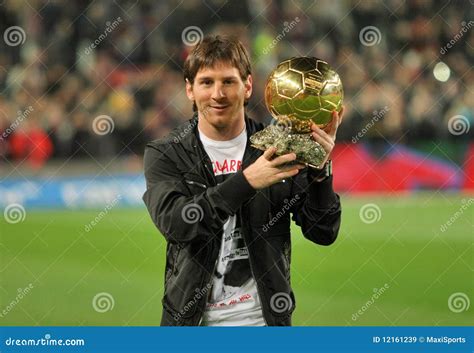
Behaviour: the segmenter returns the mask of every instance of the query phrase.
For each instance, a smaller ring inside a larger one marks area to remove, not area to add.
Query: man
[[[276,157],[273,147],[264,152],[250,146],[249,137],[264,127],[245,116],[245,106],[252,93],[252,79],[249,57],[241,43],[231,38],[205,37],[189,55],[183,68],[187,95],[192,102],[196,114],[189,122],[172,131],[169,137],[148,143],[144,158],[147,189],[143,198],[154,223],[166,239],[167,243],[162,325],[251,326],[276,325],[291,325],[291,315],[295,307],[295,300],[290,284],[290,213],[306,238],[318,244],[328,245],[334,242],[339,230],[341,212],[339,198],[333,191],[329,160],[321,170],[311,169],[294,162],[296,156],[292,153]],[[326,132],[312,125],[312,137],[329,153],[333,150],[336,132],[342,118],[336,113]]]

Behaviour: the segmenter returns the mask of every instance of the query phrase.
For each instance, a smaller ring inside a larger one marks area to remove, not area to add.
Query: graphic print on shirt
[[[241,160],[231,159],[225,159],[222,161],[212,161],[213,169],[214,174],[217,176],[222,176],[229,173],[234,173],[241,169]]]
[[[245,283],[251,278],[251,272],[248,257],[248,251],[241,233],[241,221],[239,215],[232,215],[223,226],[224,233],[221,245],[220,254],[214,275],[214,279],[211,297],[209,303],[210,304],[225,300],[240,292]],[[216,177],[218,184],[222,183],[226,178],[231,175],[232,171],[228,174],[224,174],[224,169],[218,167],[219,163],[212,163],[217,173]],[[241,166],[235,160],[225,160],[220,166],[230,165]]]

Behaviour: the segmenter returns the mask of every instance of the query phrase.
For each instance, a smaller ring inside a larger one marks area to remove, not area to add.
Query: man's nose
[[[212,98],[215,99],[219,99],[225,97],[225,92],[223,87],[222,84],[216,83],[212,94]]]

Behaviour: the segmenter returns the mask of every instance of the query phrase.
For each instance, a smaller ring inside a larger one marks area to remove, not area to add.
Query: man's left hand
[[[342,107],[340,113],[336,111],[333,112],[333,116],[331,122],[323,129],[319,128],[316,124],[312,124],[311,127],[312,132],[311,132],[313,139],[321,145],[326,152],[326,156],[324,160],[321,165],[322,168],[329,158],[332,151],[335,145],[336,136],[337,130],[342,121],[344,107]]]

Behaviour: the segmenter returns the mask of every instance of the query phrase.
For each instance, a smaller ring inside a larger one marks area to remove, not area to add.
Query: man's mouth
[[[226,108],[230,106],[228,105],[211,105],[210,107],[215,110],[218,111],[222,111],[226,109]]]

